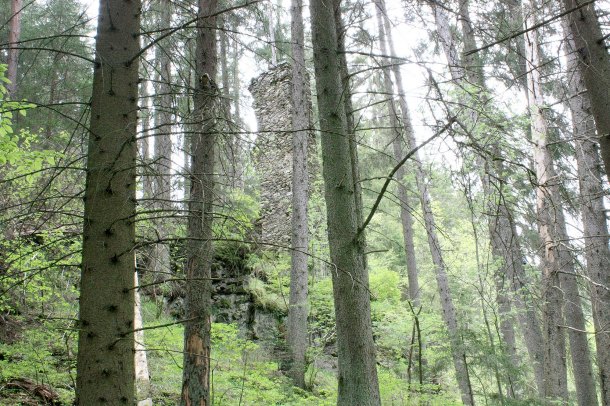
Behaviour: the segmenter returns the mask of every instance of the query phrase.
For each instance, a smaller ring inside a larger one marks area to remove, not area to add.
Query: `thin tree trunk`
[[[338,406],[380,406],[380,399],[371,322],[368,275],[358,238],[358,221],[354,196],[354,183],[349,141],[345,136],[348,132],[343,100],[344,92],[337,52],[338,45],[334,4],[319,0],[313,0],[310,4],[317,92],[322,139],[323,172],[325,183],[325,194],[328,217],[328,230],[331,259],[335,267],[332,274],[336,321],[338,356]]]
[[[452,357],[462,400],[465,405],[473,405],[474,401],[464,349],[459,329],[456,310],[451,295],[445,264],[442,257],[440,242],[436,233],[436,226],[424,169],[417,151],[414,156],[416,182],[419,193],[428,240],[429,247],[432,257],[442,309],[442,316],[448,330],[451,342]],[[405,128],[405,134],[408,148],[413,149],[417,145],[411,123],[408,106],[405,99],[401,73],[398,65],[394,65],[393,71],[398,91],[402,121]],[[389,43],[390,55],[394,56],[395,52],[392,41]],[[386,31],[389,31],[389,22],[385,21]],[[386,15],[385,9],[382,14]]]
[[[150,155],[151,150],[149,136],[150,138],[150,106],[148,103],[149,94],[148,93],[148,82],[144,81],[140,86],[140,107],[141,115],[140,120],[142,128],[141,135],[139,140],[142,165],[141,175],[142,177],[143,199],[146,200],[153,198],[153,190],[152,175],[150,167]],[[148,202],[145,203],[147,206]]]
[[[241,131],[244,130],[241,114],[240,104],[241,100],[240,93],[240,88],[241,84],[239,76],[239,66],[240,54],[238,41],[233,41],[233,58],[232,67],[233,89],[232,97],[235,111],[232,117],[232,126],[236,131],[233,137],[232,149],[236,158],[235,161],[235,174],[236,178],[235,183],[236,188],[243,191],[245,186],[244,184],[245,166],[243,161],[244,147],[244,143],[242,139]]]
[[[153,406],[151,395],[152,395],[150,378],[147,359],[146,348],[144,342],[144,335],[142,313],[141,299],[139,291],[138,274],[134,272],[135,281],[133,285],[137,288],[134,291],[134,305],[135,355],[135,373],[137,406]]]
[[[211,297],[211,267],[213,256],[212,236],[214,189],[214,173],[216,126],[216,105],[218,101],[218,90],[214,82],[217,73],[216,36],[216,17],[208,17],[216,11],[217,5],[216,0],[199,0],[196,48],[196,68],[197,86],[194,97],[194,119],[191,152],[192,154],[188,227],[187,233],[189,237],[186,271],[187,286],[186,298],[185,348],[181,402],[181,406],[210,406],[210,337],[211,321],[210,317]]]
[[[11,17],[9,23],[8,44],[9,48],[8,52],[7,69],[7,77],[10,82],[6,86],[10,97],[15,99],[18,88],[17,77],[17,73],[19,53],[19,46],[21,30],[22,0],[11,0]]]
[[[139,50],[140,1],[102,0],[100,4],[96,45],[96,59],[91,106],[91,116],[86,180],[81,283],[79,306],[79,337],[77,365],[77,405],[88,406],[102,403],[115,405],[135,403],[134,338],[134,263],[136,186],[138,70],[137,54]]]
[[[305,389],[306,355],[308,344],[307,326],[308,308],[308,247],[309,243],[307,206],[309,185],[307,160],[310,119],[309,114],[309,100],[308,96],[309,86],[306,72],[304,52],[304,33],[302,13],[302,0],[293,0],[291,8],[292,23],[291,28],[292,58],[292,95],[293,164],[292,173],[292,237],[290,293],[287,329],[288,346],[291,358],[291,367],[289,373],[297,386]]]
[[[585,85],[588,91],[600,146],[601,156],[604,163],[606,176],[610,179],[610,60],[605,39],[601,29],[599,21],[595,11],[595,3],[591,3],[566,15],[569,27],[571,31],[577,56]],[[584,2],[583,0],[562,0],[566,10],[574,9]],[[605,386],[603,397],[605,402],[610,402],[610,388]]]
[[[397,190],[400,207],[400,214],[406,260],[408,283],[408,299],[413,307],[418,312],[421,306],[419,283],[414,242],[413,217],[410,210],[408,191],[405,185],[406,179],[405,169],[402,165],[396,172]],[[392,144],[394,160],[397,164],[404,156],[404,139],[402,133],[403,129],[399,122],[398,107],[393,98],[394,90],[391,75],[390,61],[385,57],[382,61],[383,65],[384,92],[388,98],[388,110],[390,123]],[[385,4],[383,0],[375,0],[379,37],[381,55],[388,55],[386,41],[393,46],[392,31],[384,26],[385,16]],[[417,351],[416,356],[419,360],[422,356],[421,351]],[[422,370],[419,370],[420,382],[423,382]],[[418,348],[423,348],[423,343],[418,342]],[[425,364],[423,358],[421,364]]]
[[[273,0],[269,0],[266,8],[269,28],[269,40],[271,55],[271,59],[270,63],[272,68],[278,64],[276,35],[275,20],[276,16],[275,16]]]
[[[513,295],[513,301],[518,310],[518,317],[535,376],[538,389],[541,394],[543,385],[541,328],[534,307],[524,295],[524,284],[527,279],[522,263],[522,254],[512,214],[504,199],[504,194],[508,192],[502,180],[505,172],[504,166],[500,160],[484,161],[478,157],[478,165],[488,173],[480,175],[486,197],[489,201],[489,211],[492,215],[488,222],[493,255],[502,259],[502,266],[497,272],[496,277],[498,306],[501,320],[500,329],[514,369],[519,368],[519,361],[516,352],[515,334],[511,318],[511,308],[503,281],[508,279]],[[467,84],[478,86],[481,94],[486,93],[487,88],[482,70],[482,64],[475,55],[458,60],[457,41],[451,32],[446,12],[442,8],[433,6],[437,28],[445,54],[448,60],[453,81],[460,86]],[[467,1],[460,1],[460,18],[465,50],[477,48],[470,20]],[[500,184],[493,187],[491,179],[500,179]],[[494,156],[500,156],[500,151],[496,150],[492,152]],[[478,121],[475,116],[471,122]]]
[[[170,258],[169,245],[162,241],[169,236],[169,224],[168,217],[172,208],[171,199],[171,167],[172,143],[171,139],[172,125],[172,99],[171,76],[170,43],[169,39],[165,39],[156,44],[155,51],[155,59],[156,71],[154,87],[155,91],[154,100],[154,111],[155,135],[153,169],[154,169],[153,186],[155,201],[154,207],[158,211],[153,221],[157,236],[162,242],[155,244],[151,252],[150,270],[153,275],[155,282],[159,283],[166,280],[170,272]],[[156,0],[159,29],[166,29],[171,26],[171,18],[172,12],[171,2],[167,0]]]
[[[598,366],[603,406],[610,406],[610,273],[608,269],[610,262],[610,251],[608,245],[608,230],[603,200],[605,193],[603,188],[601,164],[597,144],[593,141],[595,137],[595,125],[593,117],[590,113],[590,102],[578,64],[578,59],[569,28],[564,26],[566,50],[568,54],[567,78],[570,95],[568,102],[571,111],[580,191],[581,209],[585,241],[585,258],[587,266],[587,274],[590,279],[590,288],[592,303]]]
[[[512,314],[512,306],[507,296],[505,287],[503,283],[505,268],[499,268],[495,276],[496,284],[496,298],[500,320],[501,337],[504,342],[504,348],[507,353],[513,371],[519,370],[519,361],[516,350],[516,342]],[[476,53],[469,56],[463,56],[461,64],[465,73],[463,78],[467,84],[476,86],[478,90],[477,98],[479,102],[487,103],[484,95],[487,88],[483,72],[483,65]],[[461,25],[463,48],[467,50],[476,48],[476,41],[470,17],[469,0],[459,0],[459,18]],[[478,154],[475,159],[484,189],[484,193],[487,199],[491,198],[493,191],[490,187],[489,180],[483,172],[486,166],[488,170],[492,168],[486,164],[485,159]],[[505,375],[508,382],[507,389],[507,396],[515,398],[515,389],[517,382],[512,380],[512,374]],[[506,246],[497,246],[498,240],[491,236],[493,253],[502,259]],[[478,113],[476,109],[470,110],[472,124],[478,122]],[[489,220],[489,232],[500,231],[494,228]],[[495,156],[500,154],[495,146]],[[493,347],[493,339],[490,335],[490,343]],[[467,103],[477,102],[474,100]],[[487,137],[487,133],[482,135]]]

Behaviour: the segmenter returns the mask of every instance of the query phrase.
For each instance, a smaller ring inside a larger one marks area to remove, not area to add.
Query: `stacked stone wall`
[[[255,167],[260,179],[261,195],[261,231],[260,240],[264,243],[271,243],[270,248],[276,245],[289,247],[291,238],[292,160],[292,122],[291,85],[292,75],[291,66],[287,63],[282,63],[252,80],[249,88],[254,100],[254,109],[258,124],[258,132],[255,148]],[[308,157],[310,179],[311,184],[317,170],[314,134],[311,130]]]

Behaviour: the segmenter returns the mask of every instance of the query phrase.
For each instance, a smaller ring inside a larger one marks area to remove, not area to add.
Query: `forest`
[[[610,255],[608,223],[610,152],[610,4],[602,0],[238,0],[2,0],[0,18],[0,405],[179,405],[184,406],[309,405],[368,406],[389,405],[555,405],[610,406]]]

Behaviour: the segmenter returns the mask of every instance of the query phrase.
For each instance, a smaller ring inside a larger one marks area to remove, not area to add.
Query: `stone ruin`
[[[281,63],[251,81],[249,88],[254,100],[254,109],[258,124],[258,134],[255,146],[254,166],[260,178],[260,199],[261,203],[260,222],[260,242],[274,244],[263,248],[272,249],[277,245],[289,247],[291,239],[292,159],[292,122],[291,85],[292,74],[291,65],[287,63]],[[308,149],[308,171],[310,175],[310,192],[313,191],[312,185],[317,169],[317,164],[314,132],[311,130]]]

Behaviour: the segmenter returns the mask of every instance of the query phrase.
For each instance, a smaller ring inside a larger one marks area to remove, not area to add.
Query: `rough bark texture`
[[[79,352],[77,362],[77,404],[87,406],[104,403],[115,405],[135,403],[134,338],[134,278],[135,266],[134,249],[135,239],[136,139],[138,80],[138,60],[132,60],[139,50],[140,1],[101,0],[99,12],[89,140],[87,161],[80,306]]]
[[[165,240],[169,234],[169,224],[168,217],[172,208],[171,197],[171,165],[172,143],[171,139],[172,125],[172,99],[171,76],[170,41],[166,38],[155,45],[155,62],[156,72],[154,84],[155,93],[153,101],[154,105],[154,121],[155,135],[153,168],[154,172],[153,187],[155,202],[154,206],[157,212],[154,216],[155,239]],[[149,268],[153,275],[155,282],[161,282],[168,278],[170,271],[170,255],[168,243],[161,242],[154,245],[150,253],[150,263]],[[171,25],[171,2],[167,0],[155,0],[158,29],[168,29]]]
[[[370,313],[370,304],[367,272],[359,245],[357,216],[349,141],[346,136],[348,130],[343,100],[343,88],[337,54],[337,36],[334,5],[322,0],[313,0],[310,4],[312,20],[312,40],[314,47],[314,60],[322,142],[323,170],[328,221],[329,247],[332,261],[335,266],[332,276],[335,308],[338,354],[338,406],[373,406],[380,405],[380,400]]]
[[[593,316],[595,328],[595,337],[602,404],[606,406],[610,405],[610,289],[610,272],[607,267],[610,262],[610,251],[608,245],[608,230],[603,200],[604,194],[601,165],[597,143],[595,141],[595,123],[591,114],[590,102],[578,64],[578,59],[569,29],[563,29],[566,37],[565,45],[568,56],[567,77],[569,96],[568,100],[572,118],[580,193],[581,212],[583,224],[587,275],[590,279],[590,289],[593,308]]]
[[[301,388],[305,388],[305,373],[307,368],[305,355],[308,345],[307,323],[308,311],[308,247],[309,243],[307,210],[309,182],[307,163],[308,157],[308,143],[310,135],[310,121],[309,84],[306,71],[304,52],[304,33],[302,13],[302,0],[293,0],[291,8],[292,23],[291,28],[292,52],[292,121],[293,137],[292,198],[292,237],[290,293],[287,326],[287,340],[291,361],[290,374],[295,384]]]
[[[212,239],[213,235],[214,170],[216,137],[216,106],[219,101],[218,90],[214,82],[217,73],[216,36],[216,17],[208,17],[216,11],[217,0],[199,0],[196,48],[196,75],[197,85],[194,96],[194,106],[191,141],[190,190],[188,224],[187,233],[189,237],[186,270],[186,312],[183,378],[181,397],[181,406],[210,406],[210,335],[211,321],[210,317],[211,297],[211,265],[213,257]]]
[[[17,81],[17,73],[19,53],[19,45],[21,29],[22,0],[11,0],[11,18],[9,22],[8,44],[9,46],[7,64],[7,78],[10,82],[6,86],[10,97],[15,98],[18,86]]]
[[[604,163],[606,175],[610,178],[610,57],[595,9],[595,3],[590,3],[566,16],[572,35],[577,56],[585,85],[589,93],[591,108],[595,121],[602,159]],[[566,10],[574,9],[581,4],[584,0],[562,0]],[[609,388],[605,388],[604,399],[608,401]]]

